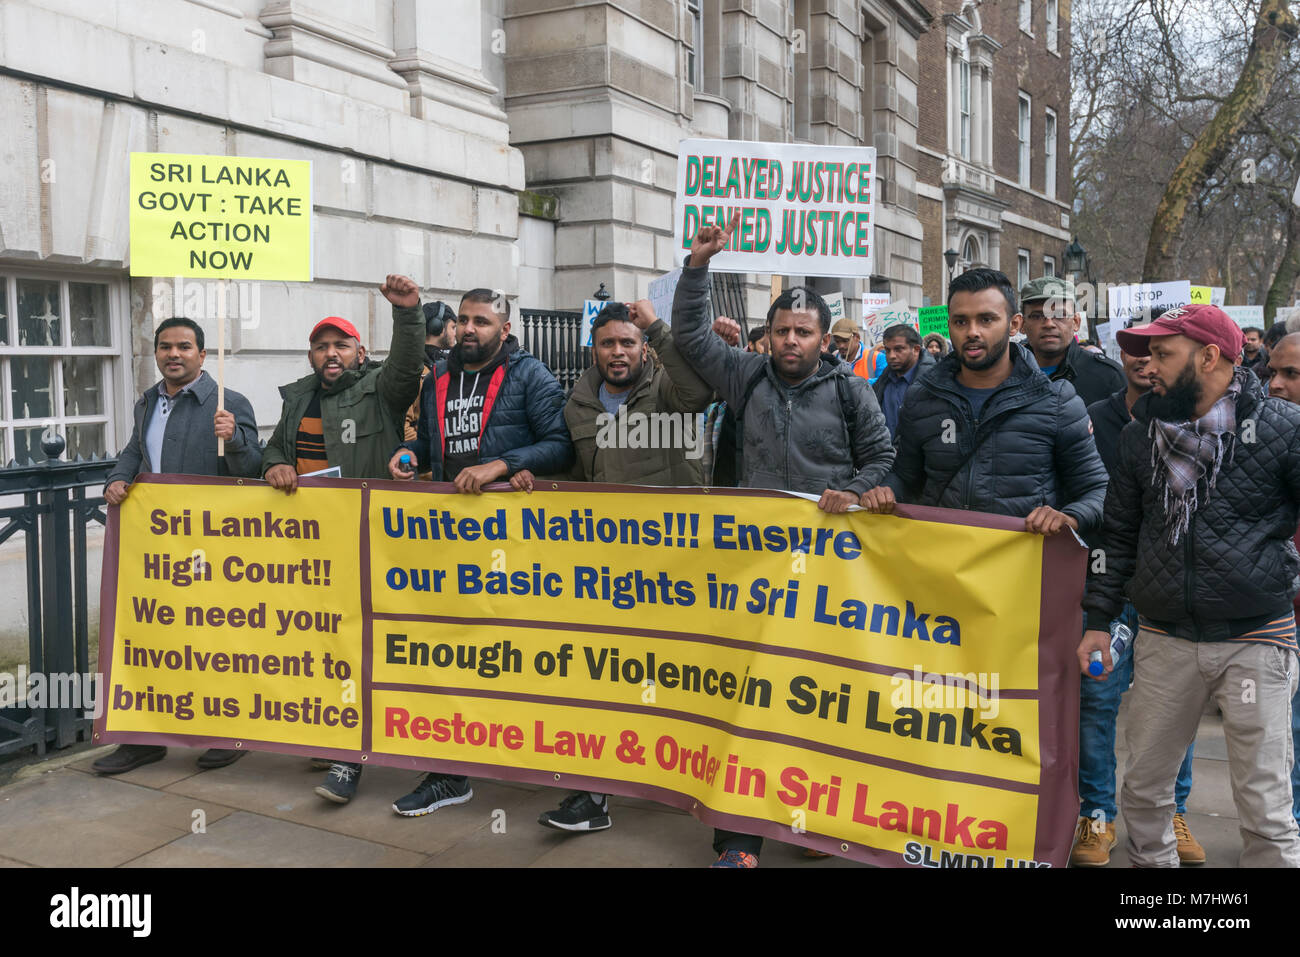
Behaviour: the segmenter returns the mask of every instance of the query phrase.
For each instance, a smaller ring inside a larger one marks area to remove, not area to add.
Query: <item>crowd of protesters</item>
[[[728,244],[734,224],[701,229],[680,276],[671,317],[657,317],[649,301],[609,305],[592,321],[592,363],[567,396],[550,371],[511,334],[511,306],[498,291],[470,289],[456,308],[425,302],[411,278],[389,275],[380,290],[392,305],[393,343],[383,363],[368,357],[357,328],[344,317],[322,318],[308,336],[310,373],[283,387],[280,420],[262,449],[248,400],[229,389],[218,409],[215,384],[203,371],[204,331],[190,319],[165,319],[154,334],[161,380],[136,402],[133,434],[104,490],[110,505],[125,501],[137,473],[160,472],[257,477],[290,494],[304,474],[446,482],[468,495],[500,482],[529,493],[538,478],[651,486],[730,485],[811,493],[825,512],[892,512],[899,503],[978,511],[1023,519],[1027,533],[1079,535],[1094,555],[1083,597],[1078,824],[1071,862],[1084,867],[1108,863],[1121,813],[1134,866],[1173,866],[1207,860],[1184,817],[1197,724],[1211,702],[1222,716],[1232,789],[1240,820],[1243,865],[1300,866],[1300,785],[1292,757],[1300,735],[1295,614],[1300,577],[1300,336],[1239,328],[1215,305],[1177,307],[1117,333],[1122,364],[1077,339],[1081,320],[1070,281],[1044,276],[1017,289],[998,270],[974,268],[952,279],[948,293],[949,338],[896,323],[868,347],[854,321],[832,323],[829,306],[813,289],[797,285],[775,297],[761,326],[744,335],[738,322],[709,316],[709,260]],[[703,424],[705,450],[622,448],[598,440],[603,415],[686,415]],[[397,814],[417,817],[473,798],[468,778],[432,772],[392,805]],[[538,819],[546,827],[581,833],[611,828],[608,795],[577,791]],[[362,766],[320,758],[322,799],[346,804],[357,792]],[[757,867],[761,838],[718,829],[716,867]],[[163,758],[165,748],[125,744],[93,765],[99,773],[120,773]],[[1127,767],[1117,801],[1115,744],[1117,712],[1129,692]],[[203,769],[229,765],[247,751],[208,750],[198,760]],[[1111,635],[1123,626],[1137,636],[1114,658]]]

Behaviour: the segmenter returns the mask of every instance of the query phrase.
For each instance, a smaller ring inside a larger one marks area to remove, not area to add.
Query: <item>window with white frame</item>
[[[1054,53],[1058,51],[1058,0],[1046,0],[1046,44],[1049,51]]]
[[[1043,275],[1047,277],[1054,277],[1057,275],[1055,258],[1051,256],[1044,256],[1044,268]]]
[[[1021,288],[1030,281],[1030,250],[1022,248],[1018,250],[1017,259],[1017,287]]]
[[[1045,113],[1045,169],[1044,192],[1049,198],[1056,198],[1057,162],[1057,116],[1053,110],[1047,109]]]
[[[20,269],[0,271],[0,460],[45,461],[41,445],[44,432],[57,432],[67,440],[66,457],[101,455],[116,448],[112,424],[114,343],[111,286],[104,282],[34,275]]]
[[[1027,93],[1019,92],[1019,110],[1018,127],[1019,147],[1018,180],[1019,184],[1026,187],[1030,186],[1031,124],[1031,99]]]
[[[1023,32],[1032,34],[1032,0],[1019,0],[1019,27]]]
[[[969,160],[971,155],[971,72],[969,59],[963,57],[959,62],[959,136],[960,156],[964,159]]]
[[[687,10],[691,21],[692,37],[692,47],[688,54],[687,71],[688,82],[698,90],[701,85],[701,79],[699,75],[699,59],[703,46],[703,20],[701,11],[700,0],[687,0]]]

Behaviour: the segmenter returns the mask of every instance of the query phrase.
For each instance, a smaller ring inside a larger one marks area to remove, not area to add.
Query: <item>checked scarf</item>
[[[1236,402],[1242,387],[1238,368],[1226,392],[1203,417],[1191,422],[1172,423],[1152,418],[1148,435],[1152,438],[1153,488],[1162,493],[1166,525],[1165,543],[1172,549],[1189,528],[1192,515],[1209,497],[1225,459],[1230,461],[1235,440],[1236,418]]]

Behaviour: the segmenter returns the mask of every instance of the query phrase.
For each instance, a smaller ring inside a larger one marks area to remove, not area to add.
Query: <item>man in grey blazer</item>
[[[174,317],[161,321],[155,331],[155,358],[163,379],[145,392],[135,405],[133,434],[107,479],[104,496],[109,505],[119,505],[127,498],[131,482],[142,472],[260,477],[262,455],[252,408],[245,396],[226,389],[224,410],[217,407],[217,383],[201,369],[205,356],[203,329],[191,319]],[[105,774],[122,773],[164,758],[166,747],[126,744],[93,763],[92,770]],[[247,752],[240,750],[210,749],[198,758],[199,768],[208,769],[229,765]],[[217,438],[224,440],[224,457],[217,454]]]

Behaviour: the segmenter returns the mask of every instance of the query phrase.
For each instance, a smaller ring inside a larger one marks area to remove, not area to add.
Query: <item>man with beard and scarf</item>
[[[1022,325],[1013,286],[1002,272],[981,267],[967,271],[950,283],[948,306],[952,351],[909,387],[900,410],[895,462],[881,484],[863,493],[861,505],[872,512],[892,513],[896,502],[972,510],[1025,518],[1027,532],[1054,535],[1069,527],[1085,535],[1100,523],[1107,477],[1092,438],[1092,430],[1084,406],[1069,382],[1048,380],[1024,347],[1010,340]]]
[[[514,487],[531,491],[532,476],[564,475],[573,462],[573,448],[564,416],[565,395],[555,377],[542,361],[524,351],[510,331],[510,304],[501,292],[479,287],[463,294],[457,319],[457,344],[446,358],[437,362],[422,390],[417,437],[396,447],[388,460],[388,473],[397,480],[413,480],[416,471],[431,471],[435,480],[453,483],[459,493],[480,494],[489,483],[518,478]],[[414,817],[470,801],[474,793],[466,776],[429,772],[412,792],[397,799],[392,806],[397,814]],[[409,466],[401,460],[405,455],[415,460]]]
[[[1099,681],[1083,675],[1080,688],[1079,819],[1070,861],[1072,866],[1103,867],[1109,863],[1111,850],[1117,843],[1115,822],[1117,816],[1115,739],[1117,718],[1122,696],[1130,685],[1132,674],[1133,641],[1128,643],[1112,674]],[[1122,351],[1121,364],[1128,382],[1125,388],[1087,407],[1097,448],[1108,473],[1115,469],[1121,431],[1133,418],[1131,410],[1138,400],[1150,392],[1149,356],[1135,356]],[[1176,779],[1174,825],[1179,858],[1182,864],[1202,864],[1207,860],[1204,848],[1191,832],[1186,820],[1186,802],[1192,788],[1193,746],[1189,745]],[[1126,601],[1120,619],[1134,634],[1137,630],[1137,611]],[[1087,541],[1091,549],[1104,549],[1104,540],[1099,530]],[[1168,310],[1160,308],[1151,311],[1153,320]]]
[[[299,476],[337,466],[343,478],[387,478],[390,449],[402,439],[405,412],[419,391],[426,321],[419,308],[419,287],[407,276],[389,275],[380,290],[392,305],[393,332],[389,358],[382,363],[369,360],[354,324],[340,317],[323,318],[312,331],[308,356],[313,373],[280,388],[283,401],[281,417],[262,456],[263,476],[269,484],[290,494],[296,490]],[[361,765],[317,759],[315,765],[329,764],[329,774],[315,793],[335,803],[347,803],[355,792]]]
[[[1105,672],[1112,670],[1109,625],[1129,598],[1139,615],[1127,725],[1129,755],[1120,799],[1131,865],[1142,867],[1179,865],[1173,824],[1175,776],[1209,699],[1221,710],[1232,787],[1243,844],[1240,866],[1300,866],[1300,831],[1292,814],[1291,702],[1297,686],[1294,598],[1300,566],[1293,540],[1300,511],[1300,409],[1278,398],[1265,398],[1255,374],[1234,364],[1242,352],[1243,334],[1221,309],[1208,304],[1172,309],[1147,326],[1117,332],[1123,351],[1150,356],[1152,393],[1138,400],[1122,433],[1104,507],[1105,567],[1092,567],[1084,604],[1087,628],[1077,654],[1085,675],[1093,652],[1100,652]]]

